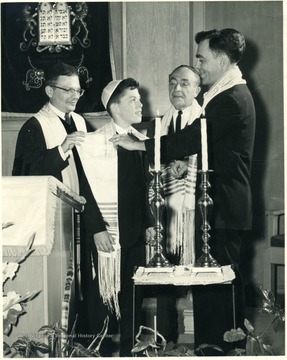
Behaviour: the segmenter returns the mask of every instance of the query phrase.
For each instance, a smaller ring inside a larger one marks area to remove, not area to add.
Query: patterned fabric
[[[118,294],[120,290],[120,251],[118,221],[118,210],[117,206],[118,196],[118,179],[117,174],[118,170],[117,151],[109,140],[115,133],[114,122],[109,122],[95,132],[88,133],[83,144],[77,148],[85,173],[104,220],[107,224],[106,228],[108,232],[115,240],[114,251],[109,253],[98,251],[98,278],[100,293],[104,303],[112,310],[115,310],[116,316],[120,318],[120,311],[118,299]]]
[[[73,254],[71,250],[70,253],[70,257],[69,264],[67,272],[65,284],[64,293],[62,304],[62,312],[61,325],[64,330],[68,331],[68,323],[70,307],[71,294],[73,281],[74,281],[74,265]],[[66,339],[63,340],[66,341]]]
[[[162,181],[165,201],[166,221],[165,225],[166,243],[166,249],[168,253],[180,255],[180,263],[186,265],[191,264],[195,261],[194,246],[194,235],[195,197],[195,190],[197,174],[197,154],[187,157],[188,166],[187,175],[181,178],[175,178],[171,173],[171,164],[165,164],[161,166],[162,176]],[[162,118],[161,135],[167,135],[174,111],[174,107],[172,105],[166,112]],[[189,110],[189,119],[187,123],[189,125],[199,116],[201,108],[195,99]],[[152,183],[149,190],[149,200],[151,201],[154,195]]]

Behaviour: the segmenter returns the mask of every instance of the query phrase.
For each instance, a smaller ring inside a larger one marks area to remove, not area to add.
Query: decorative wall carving
[[[77,3],[75,4],[74,9],[65,2],[54,3],[46,2],[41,2],[33,11],[31,5],[24,5],[22,19],[25,25],[23,32],[23,40],[20,44],[20,49],[25,52],[31,47],[35,47],[37,52],[42,52],[46,50],[52,53],[62,51],[62,49],[72,51],[75,44],[79,43],[83,48],[87,48],[92,44],[88,36],[89,32],[87,28],[87,24],[84,20],[88,13],[88,7],[85,2]]]
[[[49,3],[51,2],[43,2],[36,5],[34,11],[30,5],[24,5],[22,19],[25,25],[23,32],[23,40],[20,44],[20,48],[23,52],[27,52],[30,48],[35,48],[37,53],[41,53],[47,50],[51,53],[59,53],[63,50],[72,51],[75,44],[79,44],[81,47],[86,48],[90,46],[91,42],[87,35],[89,34],[86,22],[84,20],[88,13],[88,5],[84,2],[74,4],[74,9],[65,2]],[[28,60],[31,68],[26,71],[25,77],[25,81],[22,82],[28,92],[32,88],[38,89],[42,86],[44,79],[44,70],[38,68],[33,65],[31,60],[31,56],[28,55]],[[89,70],[82,64],[84,59],[84,54],[82,54],[79,66],[77,68],[80,78],[88,86],[92,79],[89,75]]]

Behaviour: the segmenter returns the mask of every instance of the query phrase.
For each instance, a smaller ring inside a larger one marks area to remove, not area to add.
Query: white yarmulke
[[[115,90],[119,84],[120,84],[122,80],[113,80],[104,88],[101,96],[101,100],[105,108],[107,108],[107,106],[108,102],[112,95]]]

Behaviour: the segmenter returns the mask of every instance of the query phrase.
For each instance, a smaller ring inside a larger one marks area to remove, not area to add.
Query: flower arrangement
[[[4,291],[4,286],[7,281],[15,278],[22,262],[23,262],[35,251],[32,248],[35,236],[35,232],[30,238],[27,246],[23,253],[13,262],[6,262],[2,263],[2,272],[3,280],[2,284],[3,290],[3,334],[9,336],[14,326],[16,326],[20,316],[26,313],[25,308],[26,304],[37,296],[41,291],[34,290],[30,291],[23,295],[18,294],[15,290],[10,291],[5,294]],[[36,356],[38,350],[44,353],[50,352],[46,344],[42,344],[35,341],[32,341],[24,337],[18,340],[10,346],[4,341],[3,348],[4,356],[10,355],[16,352],[23,356],[27,355],[27,350],[28,348],[29,355]],[[2,224],[2,230],[14,224],[12,223]],[[25,343],[26,345],[21,347],[20,343]]]
[[[49,354],[50,357],[100,357],[100,348],[102,341],[107,334],[109,318],[107,317],[104,323],[102,331],[95,337],[87,348],[80,344],[74,341],[75,335],[75,322],[70,335],[61,326],[60,322],[50,325],[44,325],[37,332],[42,333],[47,339],[47,343],[36,341],[26,336],[18,338],[11,346],[5,342],[3,344],[3,351],[4,357],[22,357],[26,358],[33,357],[40,357],[39,353],[44,354]],[[2,263],[3,287],[3,334],[9,336],[16,325],[20,316],[26,313],[25,308],[27,302],[32,300],[42,291],[32,290],[23,295],[18,294],[15,290],[4,293],[4,285],[8,280],[13,281],[17,274],[20,268],[20,264],[26,260],[34,251],[32,248],[35,236],[35,232],[29,239],[27,247],[19,257],[15,261]],[[14,224],[12,223],[2,224],[2,230]]]

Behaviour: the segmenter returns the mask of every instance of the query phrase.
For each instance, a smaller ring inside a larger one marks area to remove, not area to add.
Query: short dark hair
[[[110,105],[113,103],[119,103],[121,98],[123,97],[124,93],[127,89],[137,89],[139,88],[139,84],[135,79],[131,78],[127,78],[127,79],[122,80],[116,88],[110,98],[107,104],[107,110],[110,115],[111,115],[110,109]]]
[[[200,76],[198,72],[193,66],[187,65],[180,65],[174,69],[169,75],[169,80],[171,76],[175,71],[176,71],[181,68],[186,68],[192,71],[198,78],[198,85],[200,85]]]
[[[245,50],[246,46],[245,39],[243,35],[238,31],[234,29],[230,28],[224,28],[226,29],[219,30],[215,29],[207,31],[201,31],[195,35],[195,40],[197,44],[198,44],[204,40],[209,39],[209,48],[213,51],[217,53],[225,53],[229,58],[232,63],[237,63],[241,58]]]
[[[46,72],[45,77],[45,86],[51,85],[55,84],[59,76],[79,76],[77,69],[74,66],[60,62],[54,65]]]

